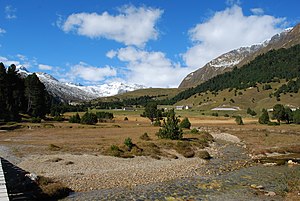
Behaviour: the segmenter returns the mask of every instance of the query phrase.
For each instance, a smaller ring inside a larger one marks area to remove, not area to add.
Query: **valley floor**
[[[159,128],[151,126],[147,120],[137,116],[129,116],[129,121],[123,121],[124,116],[116,117],[115,122],[98,124],[94,126],[90,126],[65,123],[50,123],[34,124],[24,123],[17,128],[7,131],[0,132],[0,148],[1,156],[25,170],[31,172],[58,180],[77,192],[66,199],[77,200],[89,200],[111,198],[110,200],[156,199],[161,200],[198,200],[202,199],[219,200],[244,200],[248,198],[252,200],[284,200],[286,195],[292,199],[297,198],[300,188],[300,165],[295,165],[291,167],[286,165],[269,167],[258,164],[253,159],[266,157],[278,152],[286,162],[285,153],[295,153],[294,158],[299,160],[300,146],[300,127],[296,125],[284,125],[273,127],[255,124],[253,120],[246,120],[245,126],[237,126],[232,119],[224,119],[220,118],[215,121],[210,117],[206,119],[194,117],[190,118],[192,125],[212,134],[216,141],[206,149],[213,158],[209,161],[198,158],[185,158],[173,150],[166,150],[171,154],[176,155],[178,159],[163,157],[159,160],[146,156],[139,156],[132,158],[117,158],[100,154],[113,144],[121,145],[126,137],[130,137],[135,144],[143,143],[139,137],[145,132],[149,134],[152,143],[160,143],[155,134]],[[192,135],[185,131],[186,135],[191,137]],[[257,188],[261,184],[263,189]],[[272,197],[266,195],[272,193]],[[277,158],[272,161],[278,162]],[[292,177],[286,175],[297,175]],[[271,175],[275,172],[279,173]]]

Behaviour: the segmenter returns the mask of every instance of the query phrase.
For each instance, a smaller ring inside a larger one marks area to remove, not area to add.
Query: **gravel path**
[[[160,160],[153,159],[148,157],[136,157],[132,159],[126,159],[107,156],[82,155],[60,154],[55,155],[39,156],[32,156],[24,159],[19,165],[22,169],[29,170],[37,174],[58,179],[72,189],[76,191],[88,191],[98,189],[120,187],[131,187],[142,184],[147,184],[157,182],[161,182],[177,178],[190,177],[196,175],[195,171],[206,162],[202,159],[198,158],[191,158],[189,159],[181,157],[178,159],[168,159],[164,158]]]

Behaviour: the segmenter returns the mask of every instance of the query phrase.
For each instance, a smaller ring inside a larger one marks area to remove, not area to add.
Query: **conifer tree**
[[[46,103],[46,99],[47,93],[45,89],[45,87],[43,83],[41,83],[39,79],[35,73],[32,73],[34,74],[28,75],[25,79],[25,96],[27,99],[27,111],[31,116],[36,117],[44,118],[48,110]]]
[[[24,104],[24,83],[22,79],[19,76],[16,70],[16,66],[13,64],[7,69],[6,84],[7,82],[6,87],[7,91],[6,96],[6,104],[9,117],[9,120],[13,121],[17,121],[20,120],[19,112],[20,112]]]
[[[7,90],[6,89],[6,78],[7,74],[6,73],[6,69],[3,63],[0,63],[0,121],[5,121],[9,118],[7,117],[8,111],[7,113],[6,99],[7,95],[6,94]]]
[[[270,120],[268,113],[266,109],[262,109],[262,113],[260,117],[259,118],[259,123],[262,124],[267,124],[271,121]]]

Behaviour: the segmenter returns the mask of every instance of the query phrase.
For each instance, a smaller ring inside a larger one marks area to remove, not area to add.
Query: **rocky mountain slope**
[[[78,85],[71,83],[67,83],[61,82],[50,75],[46,73],[37,72],[36,74],[40,80],[45,86],[48,92],[55,97],[56,97],[65,102],[76,101],[80,101],[89,100],[101,97],[112,96],[118,94],[136,90],[139,89],[145,88],[145,86],[134,84],[126,84],[119,82],[113,82],[109,84],[98,85],[94,86],[86,86]],[[31,74],[26,68],[22,66],[18,66],[17,69],[19,73],[23,76],[27,76],[27,75]]]
[[[297,44],[300,44],[300,24],[291,29],[287,29],[280,33],[275,35],[270,39],[260,44],[256,44],[249,47],[242,47],[223,54],[215,59],[214,59],[201,68],[187,75],[183,80],[179,86],[179,88],[187,88],[194,87],[202,83],[219,74],[232,70],[234,66],[240,67],[248,63],[254,59],[259,55],[267,52],[273,49],[286,48],[290,47]]]

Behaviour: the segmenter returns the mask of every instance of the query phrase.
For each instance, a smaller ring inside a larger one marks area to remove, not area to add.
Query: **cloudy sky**
[[[86,85],[93,85],[106,83],[114,81],[142,84],[149,87],[177,87],[183,78],[189,73],[199,68],[212,59],[232,49],[261,42],[286,28],[293,26],[300,22],[299,10],[300,2],[296,0],[190,0],[183,1],[145,0],[118,1],[104,0],[78,0],[74,1],[66,0],[25,0],[0,0],[0,61],[8,66],[13,63],[17,65],[24,65],[29,71],[34,72],[40,71],[49,73],[61,81],[79,83]]]

